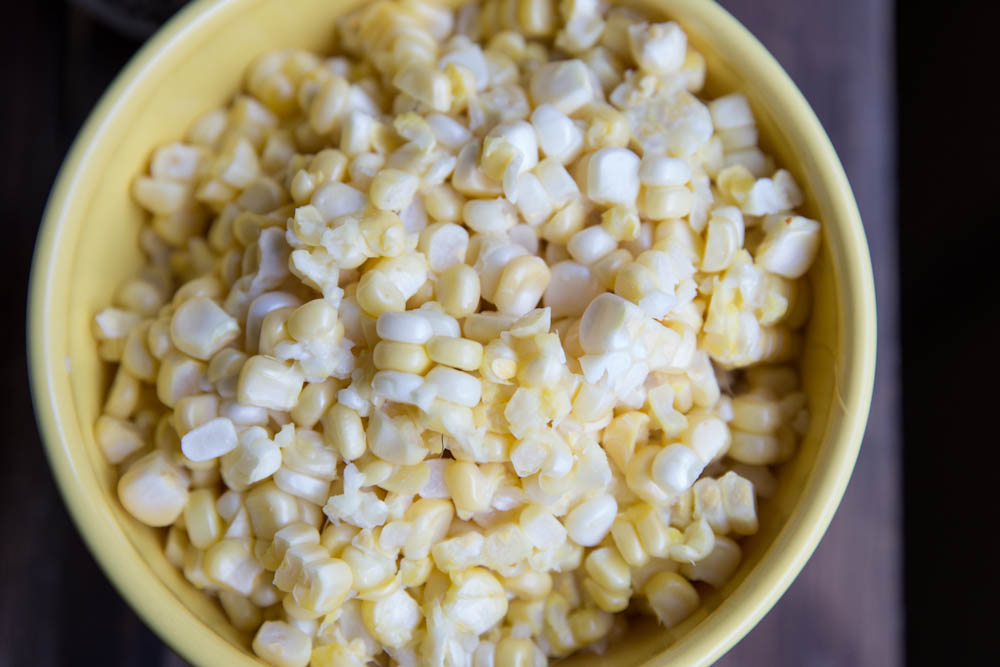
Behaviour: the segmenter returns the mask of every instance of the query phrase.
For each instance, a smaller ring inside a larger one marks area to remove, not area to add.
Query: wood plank
[[[721,0],[721,4],[742,21],[781,62],[810,102],[830,136],[851,181],[864,220],[876,276],[879,336],[876,390],[865,440],[850,486],[825,538],[795,583],[765,619],[721,661],[721,665],[765,665],[882,666],[903,664],[903,632],[900,479],[900,415],[898,300],[895,212],[895,168],[893,76],[892,5],[891,0]]]

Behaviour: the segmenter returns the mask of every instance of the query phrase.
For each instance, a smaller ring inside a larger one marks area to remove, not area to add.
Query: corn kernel
[[[218,585],[242,595],[250,595],[264,571],[263,567],[257,562],[252,553],[250,543],[242,539],[224,539],[214,544],[205,551],[203,568],[208,578]]]
[[[689,582],[675,572],[661,572],[653,577],[646,585],[643,590],[652,609],[661,623],[669,628],[676,626],[693,612],[698,605],[700,600],[697,592]]]
[[[128,422],[109,415],[102,415],[97,421],[95,428],[95,437],[108,461],[114,464],[119,463],[144,447],[145,443],[141,433],[135,426]]]
[[[367,446],[365,433],[360,417],[357,412],[346,406],[339,403],[334,403],[321,418],[324,430],[324,437],[337,451],[345,461],[353,461],[363,454]]]
[[[711,553],[706,557],[694,564],[686,563],[682,565],[680,571],[683,576],[691,581],[703,581],[717,588],[722,587],[730,578],[738,566],[742,556],[740,548],[736,543],[726,537],[718,536],[715,541],[715,545]]]
[[[427,354],[431,361],[462,370],[469,371],[479,370],[483,357],[483,345],[476,341],[464,338],[441,336],[434,336],[426,344]]]
[[[581,645],[591,644],[606,636],[611,630],[614,617],[610,614],[596,609],[579,609],[569,615],[569,624],[576,642]]]
[[[255,653],[268,663],[277,667],[305,667],[309,663],[311,652],[311,640],[306,634],[287,623],[282,621],[267,621],[261,625],[254,638],[252,646]]]
[[[444,73],[422,64],[412,64],[399,71],[393,79],[393,85],[403,92],[418,100],[432,109],[438,111],[449,111],[452,96],[450,79]]]
[[[237,393],[240,403],[271,409],[287,411],[296,406],[304,381],[301,371],[274,358],[258,355],[247,360],[240,373]]]
[[[273,483],[267,482],[256,486],[247,493],[245,503],[253,529],[254,535],[259,539],[271,540],[278,530],[298,519],[299,513],[298,504],[294,497],[277,488]]]
[[[397,286],[393,284],[390,278],[383,273],[378,271],[365,272],[358,284],[356,296],[358,303],[365,312],[373,317],[377,317],[386,312],[399,312],[405,309],[406,298]]]
[[[628,565],[614,547],[601,547],[590,552],[585,561],[585,570],[597,583],[607,590],[616,591],[628,589],[631,584],[631,577]]]
[[[480,278],[473,268],[464,264],[455,264],[444,271],[439,278],[435,290],[438,300],[444,308],[445,312],[456,318],[465,317],[475,312],[479,305],[480,293]]]
[[[373,351],[373,360],[376,368],[394,370],[409,373],[422,374],[430,367],[431,362],[423,346],[414,344],[383,340],[376,345]]]

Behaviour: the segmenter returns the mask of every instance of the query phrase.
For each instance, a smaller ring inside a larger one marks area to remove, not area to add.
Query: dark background
[[[803,91],[831,136],[855,189],[871,247],[879,306],[879,367],[871,418],[858,466],[839,511],[819,549],[784,598],[721,664],[831,666],[921,664],[976,664],[992,638],[998,576],[993,521],[998,502],[993,415],[997,408],[991,380],[1000,314],[994,290],[998,260],[997,179],[1000,174],[995,100],[997,3],[973,1],[941,3],[876,0],[721,0],[775,55]],[[138,46],[139,23],[113,26],[81,7],[101,2],[8,2],[0,30],[0,151],[5,163],[0,180],[2,307],[7,319],[0,330],[4,395],[0,407],[5,436],[0,459],[0,665],[182,665],[123,603],[91,558],[69,520],[48,471],[33,418],[27,384],[23,319],[31,254],[45,198],[72,138],[105,87]]]

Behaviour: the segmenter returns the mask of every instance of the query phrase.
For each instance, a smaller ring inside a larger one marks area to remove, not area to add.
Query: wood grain
[[[0,152],[7,161],[0,184],[5,240],[0,249],[0,271],[8,291],[3,304],[8,324],[0,330],[5,355],[0,362],[7,395],[0,407],[7,442],[0,450],[0,568],[0,665],[182,665],[122,601],[91,558],[67,516],[44,459],[29,400],[22,325],[31,252],[46,195],[75,132],[102,91],[138,46],[63,3],[11,3],[1,29],[0,57],[6,102],[0,109]],[[895,247],[891,9],[890,0],[722,0],[722,4],[744,22],[778,58],[805,93],[831,136],[852,181],[864,216],[876,272],[880,317],[879,365],[876,396],[865,444],[851,484],[827,537],[788,593],[752,633],[722,660],[723,665],[815,665],[819,666],[894,665],[902,663],[902,612],[900,583],[898,378],[896,255]]]
[[[903,663],[903,623],[900,476],[900,416],[898,298],[895,203],[895,130],[892,4],[889,0],[799,1],[721,0],[771,51],[800,87],[833,141],[853,187],[866,228],[875,273],[879,320],[876,386],[867,432],[853,478],[832,524],[811,560],[787,593],[762,622],[720,664],[728,666],[781,664],[822,666],[895,665]]]

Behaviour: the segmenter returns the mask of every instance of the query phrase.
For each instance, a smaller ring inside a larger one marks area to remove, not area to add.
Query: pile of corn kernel
[[[139,237],[149,263],[94,320],[101,357],[118,365],[95,436],[109,461],[120,466],[119,496],[124,508],[146,525],[167,527],[165,555],[198,588],[215,597],[263,661],[283,667],[377,664],[524,667],[582,649],[601,650],[626,630],[625,611],[652,613],[669,628],[691,615],[707,587],[722,587],[742,560],[738,537],[757,531],[756,499],[774,493],[772,466],[790,457],[809,420],[794,368],[810,298],[805,276],[820,243],[820,224],[792,213],[803,197],[790,175],[757,148],[755,119],[741,94],[699,101],[706,65],[678,25],[588,0],[490,0],[454,11],[417,0],[375,1],[338,22],[338,56],[288,50],[263,55],[250,66],[241,95],[197,120],[184,140],[159,147],[131,194],[153,216]]]

